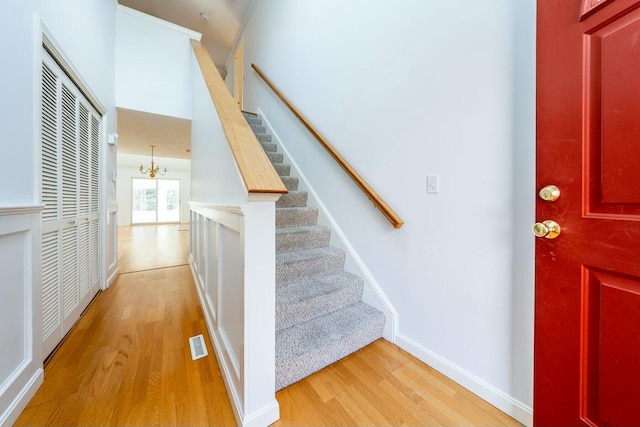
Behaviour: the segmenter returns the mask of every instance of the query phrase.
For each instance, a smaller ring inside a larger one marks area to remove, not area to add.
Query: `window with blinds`
[[[43,47],[41,122],[41,197],[44,208],[42,214],[42,299],[43,321],[43,354],[48,355],[70,329],[99,289],[99,268],[101,256],[100,230],[100,165],[101,117],[82,93]]]

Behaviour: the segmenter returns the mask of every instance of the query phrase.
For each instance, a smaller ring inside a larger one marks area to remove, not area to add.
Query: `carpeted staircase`
[[[276,391],[286,387],[371,343],[382,336],[385,320],[384,314],[361,301],[363,281],[360,277],[344,271],[345,252],[329,245],[330,228],[317,225],[318,209],[307,207],[307,193],[298,191],[298,179],[290,176],[290,165],[283,164],[283,154],[278,151],[260,118],[256,114],[244,113],[246,118],[289,192],[281,197],[276,206]]]

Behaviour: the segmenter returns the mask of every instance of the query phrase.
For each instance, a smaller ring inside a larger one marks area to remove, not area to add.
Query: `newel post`
[[[245,369],[243,381],[245,399],[244,408],[246,416],[244,425],[268,425],[279,419],[279,407],[275,397],[275,203],[281,194],[249,195],[249,203],[242,208],[245,216],[243,232],[245,258],[244,269],[245,288],[244,297],[245,322],[244,327],[244,365]]]

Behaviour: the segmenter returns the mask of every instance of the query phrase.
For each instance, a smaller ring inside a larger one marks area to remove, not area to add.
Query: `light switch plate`
[[[433,175],[428,175],[427,178],[427,193],[430,194],[438,194],[439,192],[439,176],[440,175],[437,174]]]

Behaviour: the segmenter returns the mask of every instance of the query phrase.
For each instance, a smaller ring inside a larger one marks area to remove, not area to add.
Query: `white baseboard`
[[[107,281],[107,288],[110,286],[117,277],[119,274],[119,269],[120,268],[116,267],[108,278]]]
[[[276,421],[280,418],[279,413],[279,406],[276,400],[272,403],[260,409],[254,411],[252,415],[244,419],[243,427],[260,427],[267,426],[274,423],[274,418]]]
[[[17,419],[44,381],[44,369],[39,368],[20,391],[2,414],[0,414],[0,426],[11,426]]]
[[[430,366],[443,374],[497,408],[518,421],[527,426],[533,426],[533,415],[532,408],[517,400],[472,374],[408,338],[399,333],[396,336],[396,344],[400,347]]]

